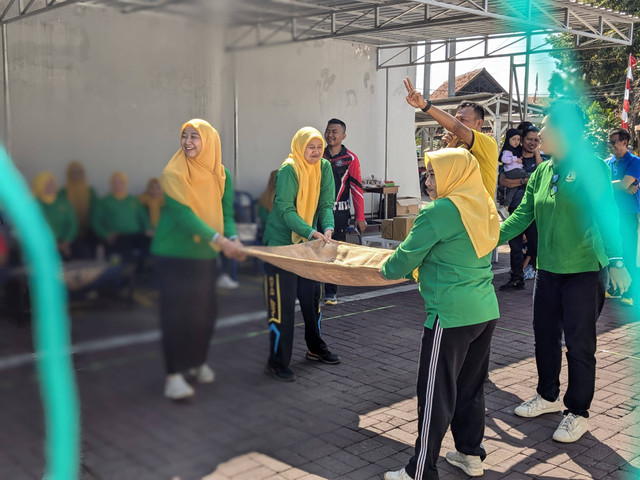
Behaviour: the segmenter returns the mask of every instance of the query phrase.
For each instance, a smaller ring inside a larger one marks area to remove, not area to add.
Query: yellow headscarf
[[[192,160],[187,157],[182,149],[178,150],[166,166],[160,179],[163,190],[168,196],[182,204],[190,207],[197,216],[218,233],[224,234],[224,223],[222,201],[225,189],[226,174],[221,157],[221,145],[218,132],[207,122],[201,119],[193,119],[182,125],[181,134],[187,126],[192,126],[198,133],[202,141],[202,149],[197,157]],[[194,241],[201,241],[200,237],[194,236]],[[211,246],[217,250],[217,246]]]
[[[428,161],[434,170],[438,198],[447,198],[451,200],[459,211],[463,224],[473,245],[478,258],[485,256],[496,247],[499,236],[499,223],[498,216],[494,201],[485,190],[477,160],[469,151],[457,148],[450,148],[427,153]]]
[[[122,171],[117,171],[112,174],[110,178],[110,189],[111,193],[116,199],[121,200],[127,197],[127,193],[129,182],[128,178],[125,173],[121,172]],[[113,182],[116,178],[120,178],[124,181],[125,185],[125,192],[115,192],[112,187]]]
[[[161,209],[165,202],[164,195],[161,194],[160,197],[153,197],[150,192],[153,184],[156,183],[160,184],[160,180],[157,178],[151,178],[148,182],[145,193],[139,196],[139,201],[148,208],[151,226],[155,229],[157,226],[160,216]]]
[[[291,143],[291,152],[288,158],[282,163],[292,165],[296,173],[298,181],[298,189],[296,201],[296,207],[298,215],[309,225],[313,226],[312,224],[319,200],[321,184],[321,161],[311,164],[305,160],[304,155],[305,150],[309,142],[315,138],[319,138],[322,142],[324,149],[325,143],[322,134],[316,129],[312,127],[302,127],[294,136]],[[307,239],[292,231],[292,240],[294,244],[307,241]]]
[[[79,227],[81,231],[86,231],[89,225],[90,203],[90,188],[85,178],[79,181],[72,179],[71,170],[75,168],[80,168],[84,170],[83,166],[79,161],[74,161],[69,164],[67,169],[65,190],[67,198],[73,207],[77,218]]]
[[[32,183],[32,192],[35,197],[40,200],[46,204],[53,204],[57,197],[57,193],[51,194],[46,194],[45,191],[47,185],[52,179],[56,184],[56,191],[57,189],[57,182],[55,176],[50,172],[46,171],[38,174],[34,179]]]

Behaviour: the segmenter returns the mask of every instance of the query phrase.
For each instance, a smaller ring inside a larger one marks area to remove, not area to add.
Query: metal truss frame
[[[2,0],[0,3],[0,25],[2,25],[28,17],[58,8],[83,1],[84,0]]]
[[[478,60],[494,58],[506,58],[516,56],[539,54],[546,54],[563,50],[573,50],[621,46],[617,43],[604,40],[600,41],[593,39],[579,43],[579,37],[575,37],[575,46],[568,48],[556,48],[550,42],[548,37],[554,33],[548,32],[538,32],[533,34],[526,33],[516,34],[499,34],[476,37],[430,41],[413,44],[382,46],[377,48],[377,68],[382,69],[426,65],[432,65],[457,61]],[[439,51],[444,51],[444,58],[434,59],[434,54]],[[500,40],[505,40],[498,46],[492,46],[491,43]],[[531,46],[535,38],[540,38],[537,46]],[[483,54],[471,53],[478,51],[478,47],[482,47]],[[423,51],[418,55],[417,47],[422,47]],[[453,44],[457,44],[457,48],[452,48]],[[384,52],[389,52],[388,56],[384,56]]]
[[[234,4],[237,12],[231,20],[232,33],[227,45],[228,50],[239,50],[299,42],[334,38],[362,42],[378,46],[381,50],[399,47],[408,51],[420,42],[435,41],[440,49],[445,42],[453,40],[474,42],[485,45],[485,51],[490,50],[489,40],[517,36],[522,40],[526,36],[565,33],[574,36],[576,46],[631,45],[633,37],[633,24],[640,18],[572,0],[550,0],[543,2],[532,0],[349,0],[341,2],[330,0],[237,0]],[[421,64],[418,59],[412,58],[399,64],[386,60],[379,68]],[[464,58],[459,51],[457,60],[483,58],[493,55]],[[536,54],[546,51],[539,48]]]

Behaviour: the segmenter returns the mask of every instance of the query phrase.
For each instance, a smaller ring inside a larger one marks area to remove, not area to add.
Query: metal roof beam
[[[44,0],[44,6],[36,8],[33,7],[36,6],[35,0],[29,0],[26,5],[23,6],[20,0],[16,6],[16,0],[10,0],[6,2],[0,2],[0,9],[2,9],[2,13],[0,13],[0,25],[12,22],[20,19],[25,18],[60,7],[84,1],[85,0]],[[5,5],[3,9],[1,6]]]
[[[507,25],[515,23],[513,17],[500,13],[492,12],[487,9],[481,8],[474,9],[437,0],[413,0],[421,3],[439,7],[455,11],[478,15],[478,16],[501,21]],[[516,19],[521,31],[526,29],[523,27],[529,27],[534,31],[538,31],[547,29],[559,33],[569,33],[575,35],[601,39],[602,36],[597,33],[583,31],[574,29],[567,26],[561,28],[554,22],[551,24],[546,24],[524,18]],[[616,39],[611,37],[606,40],[628,46],[632,44],[628,36],[624,34],[609,21],[605,18],[604,21],[622,38]],[[583,10],[570,6],[567,9],[571,15],[582,20],[582,17],[578,14]],[[630,20],[624,23],[628,29],[634,22]],[[504,4],[508,6],[508,3],[498,0],[498,3]],[[616,16],[611,14],[611,19]],[[620,22],[622,23],[621,17]]]
[[[415,44],[426,39],[441,39],[442,27],[455,24],[464,27],[457,30],[460,40],[472,35],[476,23],[496,32],[513,34],[568,33],[580,39],[589,39],[627,46],[631,44],[633,22],[638,18],[576,3],[566,3],[561,0],[555,0],[552,8],[546,10],[534,1],[528,0],[526,9],[517,9],[506,0],[484,1],[480,4],[472,0],[464,0],[460,3],[447,2],[440,0],[391,0],[393,1],[363,2],[354,7],[352,3],[341,9],[328,4],[325,11],[319,11],[311,4],[312,11],[308,14],[279,17],[257,22],[264,29],[280,29],[283,21],[295,18],[305,34],[275,38],[271,36],[269,41],[252,42],[246,37],[244,42],[227,45],[228,50],[236,50],[308,40],[319,40],[339,38],[381,45],[408,42]],[[248,20],[231,26],[249,25]],[[243,0],[238,0],[237,5],[242,8]],[[416,11],[424,6],[424,13]],[[532,12],[538,18],[532,21]],[[433,27],[441,27],[440,31]]]
[[[323,27],[323,22],[317,22],[314,29],[316,34],[311,33],[303,39],[296,37],[288,36],[266,43],[246,43],[242,45],[227,45],[227,50],[241,50],[264,46],[272,46],[301,41],[316,40],[324,40],[334,38],[343,38],[358,41],[359,37],[368,37],[374,45],[381,43],[385,33],[405,31],[427,26],[445,26],[458,24],[462,21],[475,21],[472,17],[461,15],[456,15],[458,16],[445,18],[437,21],[431,21],[427,24],[422,20],[410,23],[401,22],[388,23],[383,26],[375,27],[370,26],[358,28],[357,26],[347,30],[345,26],[338,27],[334,33],[330,28]],[[269,22],[265,23],[260,23],[261,28],[268,28]],[[348,20],[349,25],[356,25],[352,20]],[[374,13],[369,10],[368,14]],[[367,16],[363,14],[360,18]]]
[[[501,34],[488,36],[457,39],[458,45],[467,43],[475,47],[485,42],[484,54],[464,55],[471,47],[458,51],[450,58],[434,59],[432,54],[446,45],[447,40],[429,41],[429,51],[419,57],[412,59],[405,54],[416,44],[411,43],[378,47],[379,51],[391,50],[395,54],[383,61],[379,60],[377,68],[382,69],[423,65],[430,65],[446,63],[453,61],[480,60],[490,58],[502,58],[532,54],[549,53],[560,50],[575,50],[575,48],[559,49],[552,46],[546,41],[535,47],[527,49],[526,44],[528,34]],[[590,40],[580,45],[579,49],[599,48],[613,45],[594,40]],[[491,49],[488,42],[502,39],[511,39],[509,43]],[[516,51],[504,52],[507,47],[512,47],[520,43],[522,44],[522,48]],[[541,32],[537,35],[548,35],[548,32]],[[378,55],[378,59],[382,59],[382,55]]]

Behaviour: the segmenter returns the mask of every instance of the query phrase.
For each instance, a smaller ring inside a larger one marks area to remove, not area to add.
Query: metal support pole
[[[429,99],[430,95],[430,86],[431,64],[430,65],[431,57],[431,42],[427,41],[425,44],[424,66],[423,89],[423,94],[425,99]]]
[[[512,124],[512,117],[513,99],[514,65],[514,57],[510,55],[509,80],[509,89],[508,96],[509,94],[508,105],[508,127],[511,128]]]
[[[385,137],[384,142],[385,146],[384,161],[384,180],[389,179],[388,170],[388,136],[389,114],[389,69],[386,69],[385,74],[386,79],[385,82],[385,93],[386,97],[385,106]]]
[[[514,79],[517,99],[520,118],[520,122],[524,122],[524,117],[522,109],[522,103],[520,97],[518,80],[516,72],[516,65],[512,65],[512,71]]]
[[[448,98],[452,98],[455,97],[455,84],[456,70],[455,59],[454,59],[456,51],[456,44],[455,40],[449,40],[447,44],[447,59],[449,59],[448,66],[449,66],[448,77]]]
[[[237,54],[232,52],[231,58],[232,56],[233,96],[233,106],[234,128],[234,160],[233,175],[234,187],[237,187],[239,178],[239,126],[238,103],[238,83],[237,60]]]
[[[423,127],[420,131],[421,144],[420,149],[420,156],[422,156],[427,149],[428,147],[428,134],[427,129]]]
[[[3,70],[4,107],[4,119],[5,123],[4,128],[4,141],[6,149],[11,154],[11,114],[10,101],[9,78],[8,53],[7,34],[7,23],[2,23],[2,38]]]
[[[531,36],[527,34],[526,41],[526,48],[525,63],[524,67],[525,71],[524,86],[524,96],[523,109],[524,111],[522,117],[523,121],[527,121],[528,107],[529,79],[530,67],[530,55],[529,53],[531,49]]]

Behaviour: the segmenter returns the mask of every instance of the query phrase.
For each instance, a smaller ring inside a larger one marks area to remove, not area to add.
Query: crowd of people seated
[[[64,261],[75,259],[90,259],[105,256],[107,260],[114,263],[127,262],[144,258],[148,251],[153,231],[158,222],[164,198],[158,179],[154,178],[149,180],[146,191],[138,197],[129,194],[127,176],[122,172],[114,172],[110,177],[110,192],[105,197],[98,197],[93,187],[88,183],[85,168],[80,162],[75,161],[70,163],[67,169],[66,183],[61,189],[54,174],[50,172],[43,172],[37,175],[32,183],[32,191],[53,233],[60,255]]]
[[[39,173],[31,182],[32,193],[50,227],[63,263],[74,260],[103,260],[115,265],[126,263],[135,265],[138,272],[144,271],[149,264],[150,245],[165,202],[165,196],[158,177],[149,179],[144,192],[136,197],[129,190],[129,180],[124,172],[116,171],[110,176],[109,193],[101,197],[96,193],[96,189],[89,183],[84,165],[77,161],[73,161],[66,167],[66,184],[60,185],[55,175],[47,171]],[[0,235],[0,266],[18,266],[22,265],[18,242],[11,236],[9,226]],[[235,263],[223,257],[218,282],[219,288],[232,289],[237,287]],[[10,250],[12,254],[13,262],[8,260]]]

